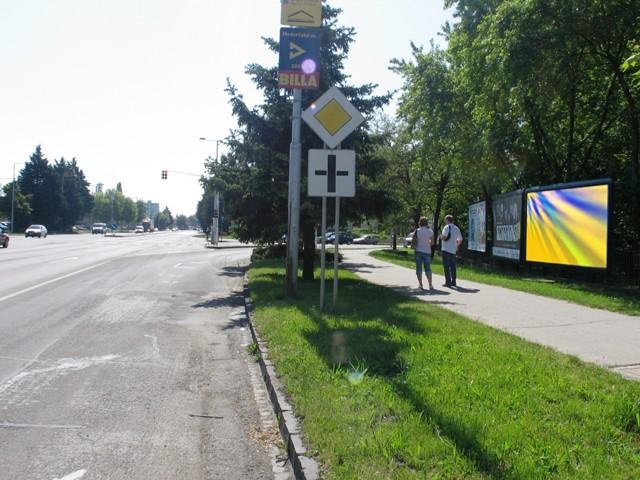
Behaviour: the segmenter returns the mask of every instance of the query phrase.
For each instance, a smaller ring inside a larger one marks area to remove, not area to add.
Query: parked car
[[[403,247],[410,247],[412,242],[413,236],[412,232],[403,238]]]
[[[25,231],[25,238],[30,237],[46,238],[48,232],[45,226],[37,224],[36,224],[29,226]]]
[[[339,244],[352,244],[354,238],[352,234],[343,232],[339,232],[339,235],[338,240]],[[332,232],[328,234],[327,235],[326,243],[334,243],[335,241],[335,232]]]
[[[378,244],[379,240],[379,237],[375,235],[365,235],[360,237],[353,239],[353,244],[365,244],[374,245]]]
[[[134,232],[137,233],[144,233],[144,227],[141,225],[137,225],[135,228]]]
[[[6,232],[6,228],[2,227],[0,227],[0,245],[4,248],[8,248],[9,244],[10,237],[9,236]]]
[[[107,232],[107,228],[106,223],[94,223],[92,226],[91,230],[92,234],[104,234]]]

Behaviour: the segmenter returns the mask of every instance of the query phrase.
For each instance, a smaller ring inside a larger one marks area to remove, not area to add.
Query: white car
[[[46,238],[48,232],[45,226],[37,224],[36,224],[29,226],[25,231],[25,238],[30,237]]]
[[[136,225],[134,232],[137,233],[144,233],[144,227],[142,225],[138,225],[137,227]]]

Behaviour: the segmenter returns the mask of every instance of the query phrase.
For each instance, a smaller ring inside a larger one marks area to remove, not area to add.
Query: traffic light
[[[161,178],[166,180],[167,178],[167,172],[168,174],[167,170],[162,170],[161,173]]]

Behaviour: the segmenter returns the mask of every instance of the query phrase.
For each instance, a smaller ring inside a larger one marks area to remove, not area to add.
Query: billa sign
[[[280,33],[280,41],[278,83],[279,88],[298,89],[318,89],[320,82],[320,49],[321,31],[317,29],[293,28],[281,28]]]

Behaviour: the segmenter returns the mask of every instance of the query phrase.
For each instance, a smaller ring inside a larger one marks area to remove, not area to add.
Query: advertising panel
[[[493,256],[501,257],[516,261],[520,261],[521,253],[522,207],[522,199],[523,195],[522,191],[517,191],[502,195],[493,198],[493,243],[492,252]]]
[[[482,201],[469,206],[468,227],[468,249],[473,251],[486,252],[486,202]]]
[[[527,213],[526,230],[526,261],[592,268],[607,268],[609,208],[609,184],[585,185],[577,186],[555,187],[546,190],[526,192]]]

